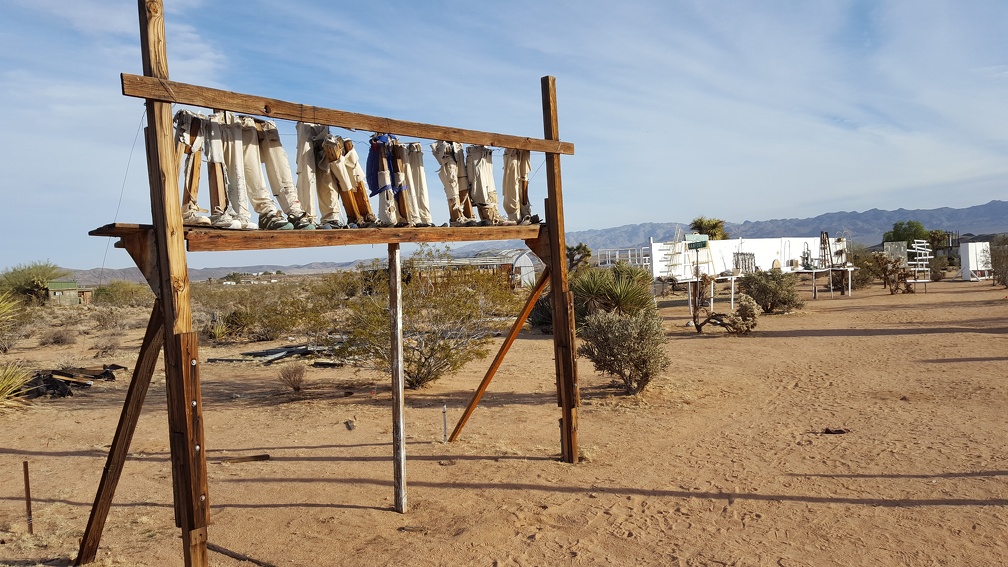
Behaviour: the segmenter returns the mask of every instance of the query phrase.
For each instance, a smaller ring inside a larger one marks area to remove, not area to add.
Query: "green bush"
[[[631,314],[644,310],[655,310],[656,306],[652,290],[652,275],[645,269],[620,263],[611,268],[583,267],[570,275],[569,285],[573,295],[575,320],[580,321],[592,313],[600,311],[615,311],[622,314]],[[552,329],[552,304],[548,291],[537,302],[529,318],[530,326],[544,330]]]
[[[94,305],[123,308],[128,307],[150,306],[155,297],[149,286],[145,284],[121,280],[116,280],[97,287],[94,291]]]
[[[582,342],[578,349],[578,354],[592,361],[596,371],[617,376],[623,381],[627,394],[638,394],[658,375],[668,367],[670,360],[661,347],[667,341],[658,313],[653,310],[642,310],[628,316],[613,312],[598,311],[587,316],[579,328],[579,332]]]
[[[497,288],[504,289],[509,285],[497,273],[466,267],[459,269],[431,268],[449,257],[446,250],[423,246],[403,265],[404,281],[402,285],[403,369],[406,386],[412,389],[420,388],[445,375],[455,372],[468,362],[486,355],[492,335],[505,324],[492,314],[505,311],[495,298],[508,297],[507,302],[515,301],[514,293],[501,294]],[[382,371],[391,372],[392,354],[389,333],[388,271],[374,264],[361,268],[362,288],[371,292],[348,301],[345,324],[349,332],[337,353],[346,358],[374,362]]]
[[[739,295],[737,302],[737,308],[723,320],[722,325],[729,333],[742,335],[746,335],[756,328],[760,308],[754,299],[744,293]]]
[[[768,271],[759,271],[744,275],[740,280],[740,287],[742,292],[750,296],[762,309],[764,313],[785,312],[800,309],[804,306],[804,301],[799,298],[796,289],[798,278],[797,274],[783,272],[776,268]]]

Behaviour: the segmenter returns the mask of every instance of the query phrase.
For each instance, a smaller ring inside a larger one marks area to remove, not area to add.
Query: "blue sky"
[[[1008,197],[1008,6],[1003,0],[789,1],[353,2],[165,0],[169,73],[174,80],[343,110],[472,129],[543,137],[539,77],[557,76],[560,137],[575,144],[576,155],[562,159],[567,229],[580,230],[646,222],[683,222],[702,214],[733,221],[807,217],[833,211],[970,206]],[[144,111],[142,101],[121,96],[119,72],[141,74],[136,2],[109,0],[6,0],[0,7],[0,157],[2,193],[8,212],[0,226],[0,268],[41,259],[72,268],[132,266],[125,251],[108,248],[108,239],[85,236],[88,230],[110,222],[150,222],[143,140],[132,146]],[[363,247],[188,255],[194,267],[343,260],[384,255],[384,247]],[[426,164],[435,221],[448,220],[434,160],[427,154]],[[545,173],[539,169],[532,182],[532,200],[538,212],[545,194]],[[286,149],[294,149],[293,123],[279,122]],[[369,133],[336,132],[364,141]],[[533,154],[534,171],[544,160]]]

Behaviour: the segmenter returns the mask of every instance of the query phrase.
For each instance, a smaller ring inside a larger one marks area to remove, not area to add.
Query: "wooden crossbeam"
[[[293,231],[235,230],[186,228],[184,234],[190,252],[275,249],[398,243],[486,241],[491,240],[529,240],[538,238],[546,229],[544,225],[514,226],[405,228],[367,228],[335,230]],[[109,236],[123,238],[152,229],[150,225],[116,223],[102,226],[89,232],[91,236]]]
[[[517,149],[550,153],[571,155],[575,152],[573,143],[552,139],[540,139],[420,123],[312,106],[275,99],[182,83],[154,77],[141,76],[123,73],[121,77],[123,95],[170,103],[183,104],[274,118],[323,124],[347,129],[389,133],[402,136]]]

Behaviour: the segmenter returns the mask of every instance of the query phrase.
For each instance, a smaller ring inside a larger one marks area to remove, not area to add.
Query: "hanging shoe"
[[[210,218],[211,227],[225,229],[241,229],[243,224],[226,211],[222,211],[220,208],[216,208]]]
[[[182,220],[184,226],[197,227],[207,227],[212,226],[211,219],[202,215],[198,214],[203,211],[197,207],[184,207],[182,210]]]
[[[285,219],[281,211],[275,211],[271,213],[259,215],[258,224],[258,228],[266,230],[293,230],[294,225]]]
[[[293,214],[288,216],[289,221],[295,230],[314,230],[316,226],[306,212],[303,212],[298,215]]]

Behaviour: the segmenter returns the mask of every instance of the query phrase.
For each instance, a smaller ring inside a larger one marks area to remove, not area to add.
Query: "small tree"
[[[569,272],[573,272],[589,265],[592,254],[591,249],[585,244],[580,242],[575,246],[566,246],[566,252]]]
[[[914,220],[895,222],[892,230],[883,234],[883,242],[898,242],[902,241],[911,244],[913,240],[929,240],[929,233],[920,222]]]
[[[740,286],[743,292],[747,294],[762,308],[764,313],[772,313],[776,311],[786,312],[804,307],[804,302],[798,296],[796,289],[798,278],[797,274],[783,272],[778,268],[767,271],[759,271],[744,275],[740,281]]]
[[[725,220],[700,216],[693,219],[690,225],[690,229],[698,233],[707,235],[712,240],[727,240],[729,236],[725,229]]]
[[[578,354],[592,361],[596,371],[617,376],[623,381],[627,394],[636,394],[643,390],[652,380],[669,366],[670,360],[662,347],[667,340],[658,313],[653,310],[642,310],[631,316],[601,311],[588,315],[578,330],[582,343],[578,349]]]
[[[22,297],[40,305],[46,302],[49,283],[58,278],[66,276],[69,272],[47,261],[45,262],[33,262],[28,264],[18,265],[0,272],[0,291],[10,291]]]

